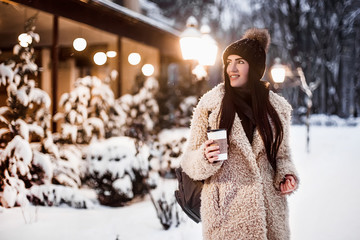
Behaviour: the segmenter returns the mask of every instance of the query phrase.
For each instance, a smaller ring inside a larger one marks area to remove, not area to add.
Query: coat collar
[[[260,135],[256,127],[255,131],[252,144],[251,145],[242,126],[241,121],[237,114],[235,117],[232,129],[230,142],[235,144],[243,154],[245,156],[248,158],[252,158],[255,161],[256,157],[261,150],[264,146]]]

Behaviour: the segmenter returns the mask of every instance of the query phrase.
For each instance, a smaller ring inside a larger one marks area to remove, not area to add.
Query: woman
[[[287,201],[285,196],[297,189],[298,179],[295,168],[291,160],[288,138],[291,114],[292,108],[285,99],[270,91],[261,79],[265,70],[266,52],[270,41],[270,37],[266,29],[249,29],[242,39],[228,46],[223,53],[224,75],[225,82],[215,87],[202,97],[194,111],[187,148],[182,157],[181,165],[184,171],[194,180],[205,180],[201,198],[201,215],[203,226],[203,239],[290,239]],[[220,147],[212,145],[212,140],[207,140],[207,129],[227,128],[228,142],[228,159],[224,161],[217,161]]]

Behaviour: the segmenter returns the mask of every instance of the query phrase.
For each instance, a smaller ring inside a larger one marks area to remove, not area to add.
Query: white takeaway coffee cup
[[[219,145],[220,149],[220,153],[218,156],[218,160],[227,160],[228,156],[228,154],[227,149],[228,151],[227,142],[227,133],[226,129],[216,129],[212,130],[208,130],[207,133],[208,139],[214,140],[214,144],[215,144]]]

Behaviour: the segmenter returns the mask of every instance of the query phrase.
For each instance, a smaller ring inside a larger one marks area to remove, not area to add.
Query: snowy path
[[[294,195],[289,198],[290,206],[290,221],[293,240],[344,240],[360,239],[360,190],[359,186],[360,176],[358,172],[360,168],[360,127],[355,128],[311,127],[311,150],[308,155],[305,151],[305,127],[293,126],[291,130],[291,142],[294,160],[301,179],[300,189]],[[157,240],[182,240],[201,239],[201,226],[188,221],[179,228],[174,228],[167,231],[162,230],[150,201],[145,201],[123,208],[113,208],[101,207],[91,210],[80,210],[69,208],[38,208],[38,220],[31,224],[25,224],[22,215],[20,208],[6,209],[0,214],[0,240],[41,239],[86,239],[90,240],[101,239],[121,240],[138,240],[142,239]]]

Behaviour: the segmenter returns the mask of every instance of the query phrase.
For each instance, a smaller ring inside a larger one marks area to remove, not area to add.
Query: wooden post
[[[57,86],[58,78],[58,37],[59,29],[58,16],[54,14],[53,19],[53,27],[52,36],[51,67],[52,71],[51,72],[52,93],[52,115],[55,115],[57,111],[57,106],[58,102],[57,95],[58,90]],[[52,121],[52,131],[55,132],[56,130],[56,122]]]
[[[118,61],[117,68],[118,73],[117,90],[117,94],[116,98],[119,98],[122,94],[122,47],[121,36],[118,36],[118,52],[117,57]]]

